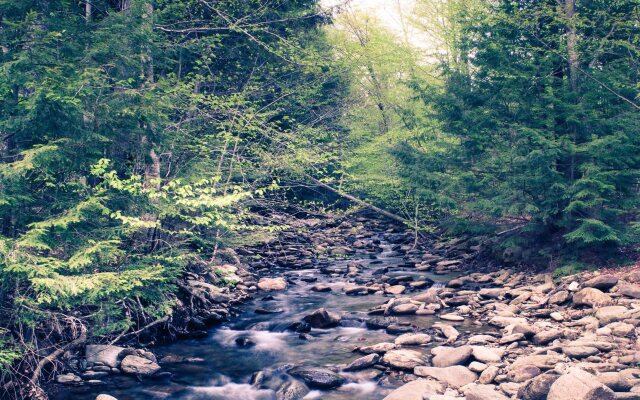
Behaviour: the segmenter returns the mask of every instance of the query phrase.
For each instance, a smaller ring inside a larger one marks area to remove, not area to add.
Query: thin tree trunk
[[[565,16],[567,20],[566,24],[567,44],[567,57],[569,65],[569,77],[572,90],[577,92],[577,76],[579,69],[577,48],[577,33],[574,19],[575,11],[575,0],[565,0],[564,7],[565,5]]]
[[[309,179],[315,184],[338,195],[355,203],[362,206],[370,209],[388,218],[404,224],[410,225],[412,222],[398,215],[385,210],[355,197],[349,194],[334,188],[331,186],[315,178],[308,176]]]

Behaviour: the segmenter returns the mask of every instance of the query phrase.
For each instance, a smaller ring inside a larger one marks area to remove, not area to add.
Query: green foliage
[[[69,323],[85,325],[89,336],[119,333],[170,313],[175,302],[176,282],[186,271],[219,263],[214,250],[237,241],[238,229],[259,229],[246,226],[246,218],[262,199],[280,189],[276,175],[287,169],[297,146],[301,148],[319,132],[329,135],[334,125],[330,112],[340,100],[338,82],[341,78],[320,57],[328,48],[320,27],[327,19],[316,11],[316,0],[238,1],[93,1],[87,16],[84,2],[54,1],[0,1],[0,322],[13,336],[29,330],[36,333],[30,340],[49,339],[47,332]],[[10,349],[17,341],[0,341],[0,367],[10,363],[20,351]],[[221,284],[234,284],[233,277],[224,276]],[[70,340],[63,331],[59,340]]]

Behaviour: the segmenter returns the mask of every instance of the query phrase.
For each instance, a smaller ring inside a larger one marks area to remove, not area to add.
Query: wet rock
[[[329,312],[323,308],[321,308],[304,317],[303,321],[309,324],[311,327],[324,329],[334,327],[339,324],[341,319],[339,315]]]
[[[124,373],[137,375],[146,376],[152,375],[159,371],[161,368],[158,364],[146,358],[132,355],[127,355],[122,361],[121,365],[121,369]]]
[[[378,343],[374,345],[362,347],[357,350],[360,352],[366,354],[376,353],[381,354],[385,353],[392,350],[396,349],[397,347],[394,343],[384,342],[380,343]]]
[[[106,394],[99,394],[96,398],[95,400],[118,400],[118,399],[110,395]]]
[[[346,380],[344,377],[330,370],[321,368],[301,367],[297,367],[288,371],[289,374],[304,381],[308,386],[323,389],[330,389],[342,385]]]
[[[82,382],[82,379],[78,376],[72,373],[68,373],[64,374],[61,374],[57,376],[56,377],[56,382],[60,383],[61,384],[78,384]]]
[[[480,296],[487,299],[498,299],[503,298],[506,292],[505,289],[501,288],[484,288],[479,291],[478,294]]]
[[[300,400],[304,398],[309,392],[308,387],[303,383],[296,380],[292,380],[287,382],[286,382],[277,390],[276,395],[276,400]]]
[[[479,385],[475,384],[469,386],[464,392],[465,396],[467,400],[508,400],[508,398],[501,393],[496,390],[495,386],[491,385]]]
[[[427,398],[431,395],[435,395],[439,393],[443,393],[445,388],[440,383],[423,379],[417,379],[406,384],[395,390],[385,397],[383,400],[422,400]]]
[[[395,295],[399,295],[403,293],[406,289],[406,287],[402,285],[392,285],[394,286],[390,286],[385,289],[385,293]]]
[[[346,371],[354,371],[363,369],[368,368],[376,364],[380,359],[380,355],[373,353],[366,356],[361,357],[351,362],[348,366],[343,369]]]
[[[445,321],[450,321],[459,322],[464,321],[464,317],[454,314],[442,314],[444,315],[440,315],[440,319],[447,320]]]
[[[329,292],[333,289],[328,285],[324,284],[319,284],[311,287],[311,291],[318,292]]]
[[[462,366],[454,366],[442,368],[434,367],[419,366],[414,369],[414,374],[418,376],[432,378],[444,383],[453,388],[458,388],[471,383],[477,379],[477,374]]]
[[[414,327],[411,325],[391,324],[386,328],[386,332],[389,334],[394,335],[399,334],[403,334],[414,331]]]
[[[235,339],[235,343],[240,347],[250,347],[255,346],[256,343],[251,340],[250,338],[246,337],[239,337]]]
[[[452,326],[445,324],[437,323],[432,325],[432,327],[442,333],[442,335],[446,337],[448,342],[451,343],[455,342],[459,336],[459,332]]]
[[[350,295],[365,295],[369,294],[369,288],[366,286],[357,286],[347,285],[349,286],[345,286],[343,290],[344,290],[345,294]]]
[[[385,329],[392,324],[397,322],[395,318],[389,317],[376,317],[366,320],[365,324],[368,329],[376,330],[381,329]]]
[[[260,290],[267,291],[281,291],[287,289],[287,281],[282,277],[278,277],[276,278],[261,278],[257,285]]]
[[[538,376],[525,383],[519,390],[517,394],[517,398],[523,400],[546,400],[550,389],[553,384],[559,377],[558,375],[547,373]]]
[[[85,349],[85,357],[89,365],[96,364],[100,364],[115,368],[119,366],[120,362],[120,358],[122,354],[126,349],[122,347],[111,345],[87,345]]]
[[[430,343],[432,339],[430,335],[426,334],[418,333],[407,333],[397,337],[394,341],[395,344],[401,346],[417,346],[424,345]]]
[[[609,305],[612,301],[610,296],[597,289],[593,288],[584,288],[578,292],[573,295],[573,304],[577,306],[581,305],[588,306],[594,308],[601,306]]]
[[[382,358],[382,363],[391,367],[399,369],[412,369],[420,365],[424,365],[425,362],[422,353],[411,350],[401,349],[399,350],[393,350],[386,352]]]
[[[591,279],[583,283],[583,287],[588,287],[595,288],[601,290],[606,291],[613,287],[618,283],[618,279],[615,275],[607,274],[602,274]]]
[[[598,381],[595,376],[587,372],[574,367],[570,369],[568,373],[559,377],[552,385],[547,397],[548,400],[614,400],[615,396],[613,391]]]
[[[435,355],[431,362],[436,367],[446,367],[464,364],[471,357],[473,350],[471,346],[462,346],[457,348],[451,347],[436,347],[430,351]]]
[[[402,315],[415,314],[415,313],[419,308],[419,306],[415,304],[411,303],[406,303],[402,304],[394,305],[389,311],[393,314]]]

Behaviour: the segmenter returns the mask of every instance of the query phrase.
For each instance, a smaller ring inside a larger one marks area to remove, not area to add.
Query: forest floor
[[[222,266],[237,286],[220,290],[205,269],[189,273],[182,282],[184,310],[178,309],[171,324],[175,338],[193,339],[176,347],[150,346],[146,349],[95,343],[64,358],[66,369],[49,390],[54,399],[81,398],[106,400],[114,398],[227,399],[235,398],[292,400],[305,398],[413,400],[494,399],[640,399],[640,344],[635,327],[640,326],[640,267],[634,266],[624,269],[585,273],[554,280],[551,274],[536,274],[497,266],[477,258],[480,248],[463,239],[414,243],[413,233],[381,219],[352,217],[300,220],[268,242],[236,250],[240,264]],[[158,331],[152,329],[141,337],[151,344]],[[213,372],[224,373],[226,380],[212,383]]]

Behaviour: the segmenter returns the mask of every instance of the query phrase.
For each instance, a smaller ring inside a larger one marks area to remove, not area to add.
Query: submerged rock
[[[303,321],[309,324],[311,327],[324,329],[334,327],[339,324],[341,319],[339,315],[329,312],[323,308],[321,308],[304,317]]]

